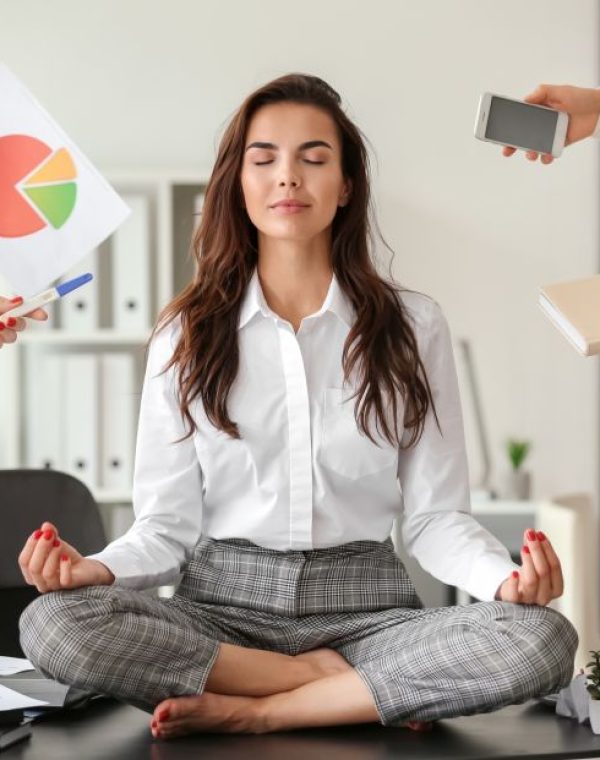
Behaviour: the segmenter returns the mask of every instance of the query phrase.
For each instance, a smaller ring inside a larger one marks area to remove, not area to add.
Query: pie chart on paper
[[[77,173],[75,164],[68,150],[61,148],[54,150],[37,138],[22,134],[0,135],[0,238],[16,238],[28,236],[49,226],[58,229],[66,223],[74,208],[77,194]]]

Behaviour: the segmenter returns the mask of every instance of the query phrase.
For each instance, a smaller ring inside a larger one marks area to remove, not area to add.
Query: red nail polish
[[[38,539],[42,536],[43,532],[44,531],[37,529],[34,534],[34,538],[37,540]]]
[[[156,720],[152,720],[151,724],[152,728],[156,728],[157,724],[158,725]]]
[[[17,296],[11,299],[10,298],[10,303],[14,303],[15,304],[19,303],[23,301],[23,299],[21,296]]]
[[[543,541],[546,540],[546,536],[545,535],[542,531],[538,531],[537,533],[537,537],[539,541]]]
[[[512,573],[512,577],[514,578],[518,578],[519,576],[519,572],[515,570]]]
[[[53,547],[56,548],[60,546],[60,541],[57,539],[55,539],[53,543]]]
[[[51,540],[49,539],[53,538],[54,534],[52,530],[49,529],[44,532],[44,538],[47,540]]]
[[[536,535],[535,531],[530,529],[530,530],[527,531],[527,536],[529,540],[536,540]]]
[[[61,561],[65,562],[68,561],[68,555],[62,555],[61,557]]]
[[[168,709],[164,709],[158,713],[158,719],[161,720],[167,720],[169,716],[169,711]]]
[[[527,554],[530,554],[530,550],[528,546],[523,546],[523,552]]]
[[[9,317],[7,321],[7,323],[8,327],[12,327],[16,325],[16,318],[10,317]]]
[[[5,325],[1,320],[0,323],[0,331],[5,329]]]

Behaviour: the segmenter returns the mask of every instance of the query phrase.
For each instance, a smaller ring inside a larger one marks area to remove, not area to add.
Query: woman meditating
[[[295,728],[365,722],[421,728],[437,719],[487,712],[559,690],[572,680],[578,635],[568,620],[546,604],[564,592],[560,563],[547,537],[530,529],[525,533],[520,567],[512,561],[506,548],[471,516],[463,424],[449,328],[438,302],[377,274],[372,237],[368,156],[361,133],[344,112],[337,92],[318,77],[292,73],[266,84],[246,98],[226,129],[206,191],[201,221],[192,242],[196,263],[194,279],[162,311],[151,335],[141,401],[133,486],[134,526],[96,555],[84,556],[60,537],[60,527],[46,522],[28,538],[18,558],[25,579],[42,593],[20,616],[22,650],[42,673],[61,682],[116,697],[152,712],[151,733],[166,738],[197,731],[262,733]],[[478,601],[470,605],[424,608],[389,536],[397,517],[406,551],[439,581],[464,589]],[[141,591],[167,584],[177,585],[173,598],[157,598]]]

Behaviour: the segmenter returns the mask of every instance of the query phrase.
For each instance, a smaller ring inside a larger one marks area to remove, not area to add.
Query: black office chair
[[[24,657],[19,641],[18,621],[22,611],[39,593],[35,587],[27,584],[16,560],[27,538],[45,521],[50,521],[57,527],[60,537],[72,545],[83,555],[98,552],[106,546],[107,541],[99,510],[94,498],[85,484],[69,474],[53,470],[22,469],[0,471],[0,603],[0,656]]]

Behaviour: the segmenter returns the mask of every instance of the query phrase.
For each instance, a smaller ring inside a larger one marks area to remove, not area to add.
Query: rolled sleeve
[[[115,576],[115,585],[141,589],[170,583],[178,576],[184,563],[188,561],[201,533],[203,486],[202,472],[192,436],[184,441],[173,443],[187,433],[177,401],[176,373],[174,367],[160,374],[173,352],[175,328],[172,323],[155,335],[150,345],[141,398],[134,468],[133,493],[134,524],[125,534],[110,543],[100,552],[87,556],[105,564]]]
[[[443,582],[460,588],[479,600],[492,601],[500,584],[519,566],[514,564],[506,547],[471,516],[469,476],[458,383],[449,326],[438,303],[428,298],[428,303],[420,312],[414,324],[421,358],[426,371],[442,432],[438,429],[431,405],[427,412],[423,434],[416,445],[399,453],[398,479],[402,495],[403,513],[401,527],[403,541],[408,554],[416,559],[425,570]],[[409,440],[409,431],[404,431],[403,444]]]

